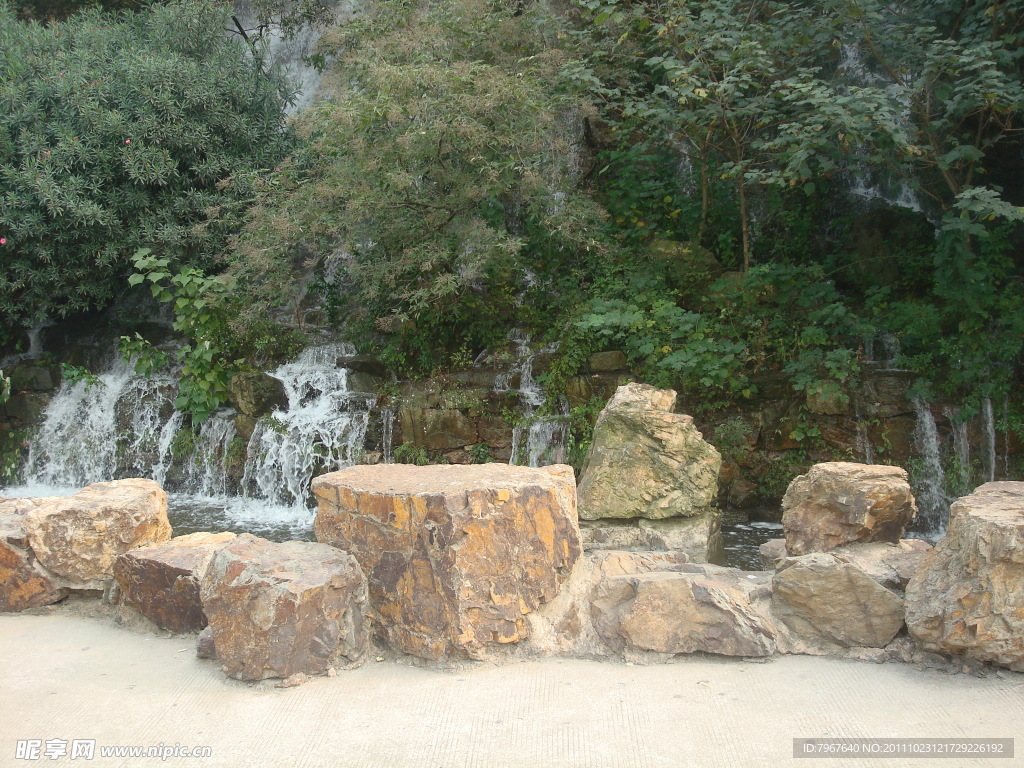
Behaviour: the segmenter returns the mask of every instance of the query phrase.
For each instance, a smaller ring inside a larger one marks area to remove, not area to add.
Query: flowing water
[[[149,477],[173,489],[169,496],[169,515],[177,534],[214,529],[243,530],[275,538],[310,537],[313,516],[309,485],[314,472],[339,469],[357,462],[360,456],[375,395],[350,391],[348,370],[338,366],[339,358],[356,354],[350,345],[331,345],[306,349],[298,359],[271,372],[284,383],[288,406],[259,421],[247,444],[237,435],[234,410],[223,408],[208,419],[196,434],[183,432],[184,416],[173,408],[174,380],[169,374],[148,379],[137,375],[131,364],[117,358],[96,378],[74,382],[67,379],[48,406],[43,425],[32,441],[22,484],[2,491],[7,496],[68,495],[88,484],[120,477]],[[240,462],[244,447],[245,460],[240,477],[232,478],[232,460]]]
[[[524,420],[514,428],[510,463],[536,467],[565,462],[569,434],[566,403],[560,403],[562,413],[555,415],[538,415],[537,411],[545,402],[545,394],[533,374],[534,361],[538,354],[550,354],[557,350],[557,342],[535,350],[531,347],[530,336],[514,331],[509,334],[509,340],[515,344],[516,362],[508,371],[495,378],[495,391],[510,391],[513,380],[518,374],[519,378],[518,396]]]
[[[927,402],[920,398],[913,399],[916,414],[915,443],[921,458],[921,468],[916,478],[911,478],[916,481],[916,499],[919,510],[919,523],[923,533],[933,535],[936,539],[944,534],[946,526],[950,501],[944,493],[945,475],[941,461],[938,432],[934,417]]]

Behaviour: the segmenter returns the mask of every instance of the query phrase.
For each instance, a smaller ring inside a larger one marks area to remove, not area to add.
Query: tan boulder
[[[202,648],[214,649],[226,675],[243,680],[258,680],[270,677],[286,678],[297,673],[324,674],[334,665],[356,662],[363,656],[367,642],[364,614],[367,583],[354,557],[325,544],[297,541],[275,543],[245,533],[216,551],[201,581],[201,600],[211,628]]]
[[[906,592],[908,630],[925,650],[951,654],[959,654],[1024,672],[1024,482],[996,482],[984,484],[952,505],[948,530],[908,585]]]
[[[685,552],[691,562],[707,562],[721,545],[720,515],[709,512],[695,517],[652,520],[642,518],[630,520],[589,520],[580,522],[580,529],[584,550],[660,551]]]
[[[25,524],[25,516],[32,510],[53,500],[48,498],[34,499],[0,499],[0,612],[11,612],[24,610],[54,603],[64,598],[68,591],[62,588],[57,577],[49,572],[38,563],[29,545]]]
[[[783,499],[783,523],[789,555],[798,555],[825,551],[853,542],[887,541],[895,543],[900,540],[907,525],[917,514],[916,503],[912,495],[906,471],[897,467],[840,462],[815,464],[808,473],[793,480]]]
[[[912,577],[925,560],[932,549],[932,545],[922,540],[904,539],[895,544],[883,542],[854,543],[829,551],[845,562],[852,564],[881,585],[894,591],[903,591]]]
[[[208,625],[200,597],[200,581],[215,553],[237,537],[234,533],[208,533],[202,532],[174,538],[164,543],[135,549],[120,555],[114,563],[113,574],[120,588],[122,601],[163,629],[181,633],[198,632]]]
[[[94,483],[70,497],[53,499],[28,512],[25,518],[25,527],[32,550],[42,565],[62,578],[65,585],[77,589],[102,589],[111,581],[114,562],[118,556],[131,549],[168,540],[172,533],[166,514],[167,506],[166,494],[155,481],[142,479],[125,479],[104,483]]]
[[[786,543],[784,538],[778,539],[771,539],[759,545],[759,557],[763,570],[774,570],[788,555],[786,548]]]
[[[593,621],[598,632],[615,649],[652,651],[665,654],[704,652],[732,656],[768,656],[776,651],[776,630],[767,610],[770,593],[770,577],[763,573],[751,573],[713,566],[680,565],[670,570],[608,576],[599,583],[593,601]]]
[[[432,659],[450,656],[482,657],[490,646],[518,642],[529,634],[526,615],[556,596],[581,551],[576,517],[574,473],[570,467],[558,465],[540,468],[486,464],[467,466],[378,465],[353,467],[316,478],[312,486],[320,507],[314,525],[318,540],[352,552],[366,571],[378,629],[386,641],[405,652]]]
[[[599,416],[581,477],[579,499],[581,519],[693,517],[711,512],[717,493],[721,457],[718,451],[703,439],[690,416],[672,413],[677,393],[671,390],[661,390],[642,384],[633,383],[618,388]]]
[[[772,577],[772,607],[774,615],[784,623],[792,633],[813,644],[835,645],[841,647],[885,647],[903,627],[903,599],[881,585],[858,568],[831,553],[813,553],[808,555],[786,558]]]

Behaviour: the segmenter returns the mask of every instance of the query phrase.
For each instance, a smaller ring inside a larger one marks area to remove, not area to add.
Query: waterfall
[[[855,414],[856,436],[857,446],[862,454],[866,464],[874,464],[874,453],[869,434],[865,425],[861,404],[860,397],[855,394],[854,399]]]
[[[31,441],[24,477],[26,487],[10,490],[16,495],[45,495],[69,493],[89,483],[124,477],[150,477],[170,489],[171,524],[188,529],[232,528],[243,521],[251,531],[291,533],[307,531],[312,518],[308,505],[310,480],[318,469],[339,469],[355,462],[363,450],[365,433],[375,396],[349,392],[347,369],[337,367],[339,358],[356,354],[349,344],[306,349],[297,360],[271,372],[284,383],[289,406],[259,420],[248,443],[241,487],[244,498],[232,497],[239,476],[230,477],[232,460],[241,465],[241,443],[235,427],[236,412],[228,407],[218,410],[194,434],[185,415],[173,407],[177,379],[168,372],[149,379],[136,374],[132,364],[117,357],[104,373],[77,381],[66,379],[44,412],[44,422]],[[390,452],[389,430],[385,431],[386,452]],[[395,413],[392,408],[384,423],[389,426]]]
[[[305,350],[295,362],[283,365],[270,374],[284,382],[288,403],[288,409],[275,411],[270,418],[260,420],[250,440],[242,484],[244,493],[287,506],[305,506],[309,493],[309,485],[316,468],[339,469],[355,463],[363,449],[370,410],[377,397],[351,393],[348,386],[348,369],[336,367],[338,358],[356,354],[350,346],[331,345]]]
[[[543,347],[536,351],[532,349],[529,336],[514,330],[507,337],[515,344],[516,360],[509,370],[495,378],[495,391],[509,391],[514,377],[519,374],[518,398],[523,409],[524,420],[513,429],[512,451],[509,463],[535,467],[564,462],[568,437],[568,423],[564,413],[553,416],[537,415],[536,410],[545,403],[546,396],[532,373],[536,354],[556,352],[558,346],[557,342]],[[565,404],[560,402],[563,412],[566,411]]]
[[[943,410],[950,422],[952,428],[954,453],[957,461],[957,468],[959,476],[960,487],[965,493],[970,491],[971,485],[970,456],[970,447],[967,421],[958,421],[960,410],[947,408]]]
[[[928,404],[920,397],[913,399],[916,415],[915,442],[922,459],[922,466],[919,476],[915,478],[918,487],[916,495],[921,520],[927,533],[937,537],[944,534],[948,512],[948,501],[943,490],[945,479],[941,463],[938,434],[936,424]]]
[[[986,457],[985,468],[988,482],[994,482],[996,477],[996,466],[997,462],[996,447],[995,422],[992,403],[990,398],[986,397],[982,404],[982,423],[983,445]]]
[[[396,409],[392,406],[386,406],[381,409],[381,461],[385,464],[389,464],[393,463],[393,444],[394,422],[396,414]]]
[[[94,379],[83,379],[75,382],[65,381],[46,409],[44,423],[31,443],[25,471],[27,483],[47,486],[76,487],[116,477],[118,468],[117,405],[122,396],[132,383],[140,381],[129,361],[117,359],[111,368]],[[141,406],[131,410],[133,423],[152,425],[154,419],[143,413]],[[146,441],[142,436],[134,439],[134,444],[140,445]],[[148,408],[155,405],[153,398],[147,398]],[[142,462],[139,455],[139,461],[132,460],[131,467]]]

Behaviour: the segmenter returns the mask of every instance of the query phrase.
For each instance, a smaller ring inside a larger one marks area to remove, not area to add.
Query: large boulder
[[[297,541],[275,543],[245,533],[216,551],[201,581],[201,600],[210,628],[209,638],[226,675],[243,680],[258,680],[270,677],[286,678],[296,674],[323,674],[336,664],[354,663],[362,657],[367,643],[364,615],[367,581],[353,556],[325,544]]]
[[[571,467],[559,465],[541,468],[490,464],[470,466],[442,466],[382,465],[353,467],[316,478],[312,486],[320,507],[314,525],[318,540],[352,552],[365,570],[379,630],[386,642],[408,653],[433,659],[450,656],[482,657],[491,645],[518,642],[529,634],[525,615],[554,598],[580,554],[574,475]]]
[[[789,555],[798,555],[825,551],[853,542],[885,541],[895,543],[899,541],[907,525],[917,515],[917,507],[910,488],[906,471],[897,467],[840,462],[815,464],[809,472],[794,479],[787,490],[782,502],[784,531]]]
[[[775,628],[766,610],[770,589],[770,577],[763,573],[750,573],[712,566],[681,565],[669,570],[610,576],[602,580],[596,589],[593,604],[593,620],[598,632],[616,649],[651,651],[666,654],[703,652],[732,656],[768,656],[776,651]]]
[[[620,387],[602,411],[595,426],[592,443],[584,465],[579,490],[580,515],[581,519],[690,517],[706,514],[711,510],[717,494],[721,456],[693,425],[692,416],[672,413],[676,392],[634,383]]]
[[[31,511],[54,500],[49,498],[34,499],[0,499],[0,612],[14,612],[50,604],[58,601],[67,595],[67,590],[60,586],[59,579],[40,565],[30,547],[25,526],[25,517]]]
[[[182,633],[198,632],[208,625],[207,619],[202,606],[200,594],[200,581],[216,552],[234,540],[235,533],[210,533],[202,532],[174,538],[164,543],[140,548],[122,554],[114,563],[113,574],[120,588],[122,602],[140,613],[162,629]]]
[[[69,497],[51,499],[28,512],[24,519],[25,530],[34,555],[45,568],[62,578],[62,585],[75,589],[104,589],[112,580],[114,561],[123,553],[139,547],[168,540],[172,533],[167,517],[167,495],[155,481],[143,479],[126,479],[104,483],[95,483]]]
[[[848,647],[885,647],[903,627],[903,599],[884,587],[858,568],[831,553],[813,553],[806,555],[788,558],[780,564],[772,579],[772,611],[794,634],[813,645]]]
[[[906,592],[908,630],[926,650],[967,656],[1024,672],[1024,482],[996,482],[984,484],[952,505],[948,530],[908,585]]]

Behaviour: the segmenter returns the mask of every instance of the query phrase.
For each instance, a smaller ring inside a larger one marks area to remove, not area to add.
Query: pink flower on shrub
[[[124,145],[130,145],[131,141],[130,139],[126,139],[124,143],[126,144]]]
[[[6,244],[6,238],[0,237],[0,246],[2,246]]]

